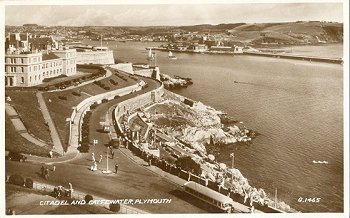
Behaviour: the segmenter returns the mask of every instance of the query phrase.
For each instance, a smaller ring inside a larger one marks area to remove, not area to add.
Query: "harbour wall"
[[[343,60],[339,58],[327,58],[308,56],[292,55],[280,54],[264,53],[260,52],[245,52],[242,54],[249,55],[257,56],[270,57],[288,59],[301,60],[313,62],[321,62],[339,64],[343,64]]]

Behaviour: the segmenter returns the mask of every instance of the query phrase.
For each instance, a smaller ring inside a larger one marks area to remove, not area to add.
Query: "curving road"
[[[171,204],[138,204],[133,206],[151,213],[205,213],[207,212],[205,207],[191,198],[186,194],[180,190],[181,188],[146,169],[147,167],[138,164],[122,154],[120,150],[116,149],[114,159],[109,159],[109,168],[114,171],[114,164],[117,162],[119,166],[118,174],[115,173],[107,175],[100,172],[106,168],[106,149],[105,145],[109,142],[109,134],[100,132],[100,120],[106,116],[108,108],[126,99],[157,88],[160,84],[154,80],[143,78],[144,81],[149,84],[147,88],[138,92],[121,97],[104,104],[99,105],[93,112],[90,121],[90,141],[97,138],[99,142],[96,146],[91,146],[90,153],[84,154],[80,154],[72,161],[64,163],[56,164],[56,172],[51,172],[49,181],[44,181],[39,175],[41,165],[37,163],[22,163],[6,161],[6,174],[18,173],[26,177],[31,177],[37,181],[41,181],[55,185],[63,185],[67,187],[69,182],[73,183],[73,187],[80,191],[103,197],[107,199],[122,199],[126,198],[137,199],[171,199]],[[91,156],[91,152],[95,153],[96,161],[101,153],[104,157],[102,163],[98,164],[98,171],[93,172],[89,170],[92,163]]]

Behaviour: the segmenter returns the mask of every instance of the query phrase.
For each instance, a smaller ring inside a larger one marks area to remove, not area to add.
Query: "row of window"
[[[7,58],[7,63],[14,64],[24,64],[24,60],[25,58]],[[33,63],[40,62],[42,61],[42,57],[35,57],[31,58],[27,58],[28,59],[28,63]]]
[[[18,72],[23,73],[24,71],[24,67],[17,67],[19,68],[15,67],[9,67],[8,70],[9,68],[9,72],[13,73],[14,72]],[[5,72],[7,69],[8,68],[5,68]]]

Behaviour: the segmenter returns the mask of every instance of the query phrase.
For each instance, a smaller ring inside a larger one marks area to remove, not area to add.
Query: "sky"
[[[343,12],[342,3],[265,3],[259,4],[255,3],[243,4],[232,3],[208,4],[168,4],[126,5],[5,5],[5,25],[22,25],[28,23],[50,26],[60,25],[65,26],[83,26],[87,25],[104,26],[153,26],[162,25],[173,26],[184,25],[207,24],[234,23],[242,22],[247,23],[281,22],[296,21],[307,21],[311,20],[343,22]]]

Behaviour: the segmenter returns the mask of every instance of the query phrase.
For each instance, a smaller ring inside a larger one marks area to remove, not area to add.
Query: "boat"
[[[149,53],[147,59],[148,60],[154,60],[154,53],[153,53],[151,48],[149,49]]]
[[[238,81],[234,81],[234,83],[238,83]]]
[[[315,164],[328,164],[328,161],[317,161],[313,160],[312,162]]]
[[[169,51],[169,56],[168,54],[169,59],[177,59],[177,57],[173,55],[171,51]]]

